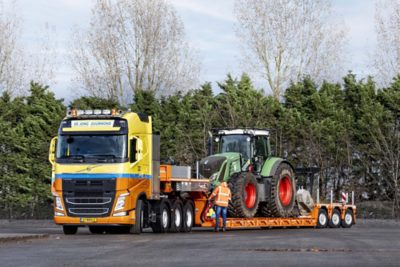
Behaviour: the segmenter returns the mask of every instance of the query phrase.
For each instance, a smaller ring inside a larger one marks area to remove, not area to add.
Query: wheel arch
[[[289,165],[292,168],[294,176],[295,174],[295,170],[292,164],[287,160],[282,158],[276,157],[271,157],[267,159],[264,164],[260,175],[266,177],[274,175],[275,171],[276,171],[280,164],[285,163]]]

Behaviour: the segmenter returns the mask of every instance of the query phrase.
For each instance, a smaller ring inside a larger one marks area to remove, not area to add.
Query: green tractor
[[[209,147],[209,156],[201,160],[199,167],[199,172],[201,177],[210,179],[213,187],[217,186],[223,181],[227,182],[232,192],[232,199],[228,208],[228,213],[230,217],[234,217],[249,218],[258,216],[263,217],[290,217],[295,206],[296,191],[295,190],[295,175],[294,170],[290,163],[284,159],[272,156],[269,138],[269,131],[264,129],[254,129],[241,128],[237,129],[214,129],[210,132]]]

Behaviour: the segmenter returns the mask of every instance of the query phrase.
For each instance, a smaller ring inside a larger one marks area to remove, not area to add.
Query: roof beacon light
[[[94,116],[95,115],[101,115],[102,114],[102,110],[96,109],[93,111]]]
[[[85,110],[84,113],[86,115],[93,115],[93,110]]]
[[[117,110],[116,109],[112,109],[111,114],[113,116],[117,115]]]
[[[77,110],[76,109],[72,109],[67,111],[67,116],[76,117],[77,115]]]

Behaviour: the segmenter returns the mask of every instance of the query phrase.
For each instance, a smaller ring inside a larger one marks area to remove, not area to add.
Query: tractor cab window
[[[220,145],[220,153],[231,152],[237,152],[241,154],[245,163],[247,161],[250,159],[251,155],[251,140],[250,136],[246,135],[224,135],[226,136],[221,136]]]
[[[255,139],[255,148],[254,152],[256,157],[261,157],[265,159],[267,156],[268,158],[268,141],[267,137],[263,136],[256,136]]]
[[[268,156],[268,140],[266,136],[255,136],[254,139],[254,156],[252,159],[255,169],[256,172],[261,172],[263,165],[265,161]]]

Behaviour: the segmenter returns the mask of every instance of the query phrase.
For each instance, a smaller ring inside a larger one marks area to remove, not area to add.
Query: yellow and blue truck
[[[249,179],[249,170],[255,172],[257,168],[250,160],[244,165],[241,154],[237,157],[230,151],[225,158],[220,154],[206,158],[202,162],[203,171],[207,163],[218,163],[217,173],[209,173],[211,177],[192,178],[191,168],[187,166],[160,165],[160,136],[152,131],[152,118],[146,114],[127,111],[123,112],[115,110],[84,110],[70,109],[61,123],[57,137],[53,138],[50,145],[49,160],[52,166],[52,176],[51,191],[54,198],[54,222],[63,226],[64,234],[76,234],[79,227],[88,227],[91,233],[104,233],[111,227],[117,227],[127,232],[139,234],[146,227],[157,233],[170,232],[189,232],[194,227],[213,227],[215,222],[210,211],[211,205],[207,200],[212,186],[216,184],[215,177],[227,177],[228,172],[242,173],[244,168],[248,168],[245,177],[250,182],[244,185],[240,200],[245,209],[257,209],[267,200],[261,196],[268,190],[268,182],[274,177],[265,175],[263,182],[258,178]],[[236,216],[228,219],[227,228],[300,227],[340,227],[349,227],[355,223],[356,208],[354,204],[336,203],[323,204],[319,203],[302,203],[297,199],[298,205],[303,204],[306,211],[300,214],[277,217]],[[277,185],[276,199],[286,205],[294,205],[296,195],[290,172],[287,171]],[[261,144],[269,133],[258,130],[253,131],[237,129],[233,131],[226,131],[215,140],[229,136],[233,140],[241,138],[250,144],[253,139]],[[276,164],[289,164],[272,157]],[[249,146],[248,153],[256,154]],[[264,146],[266,152],[269,148],[269,144]],[[269,169],[273,169],[274,164],[266,164],[271,165]],[[306,199],[310,196],[303,193]]]

